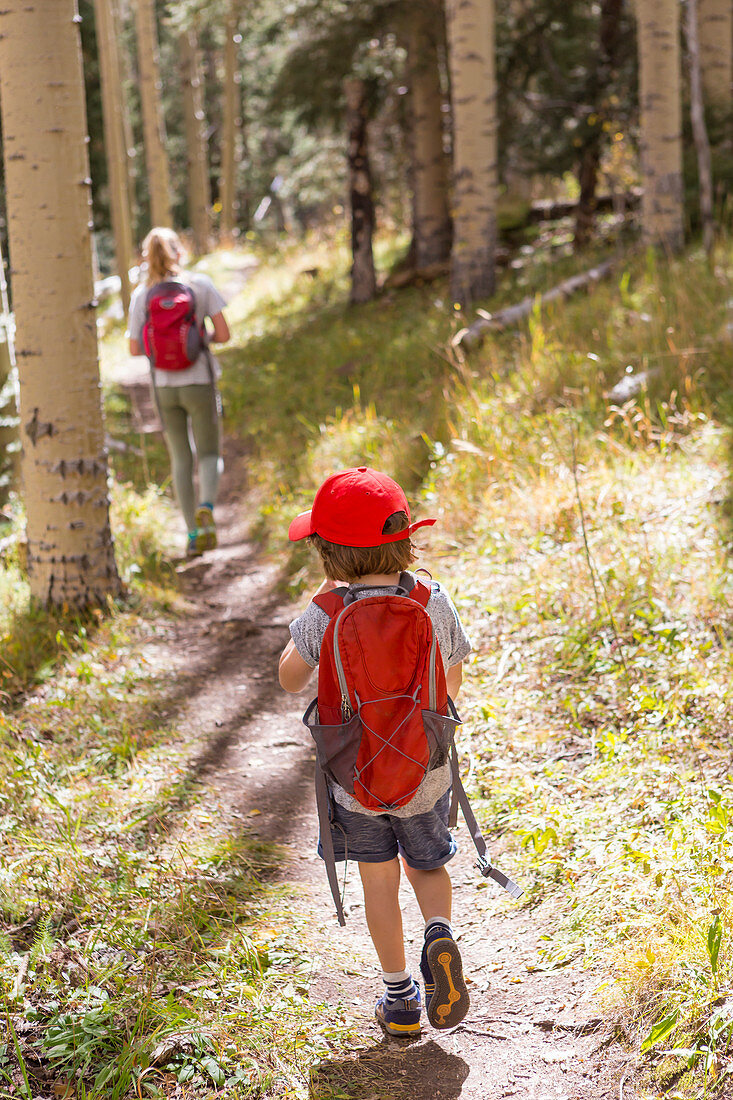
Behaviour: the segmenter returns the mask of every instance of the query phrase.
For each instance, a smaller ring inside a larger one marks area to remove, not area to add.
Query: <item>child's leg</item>
[[[405,970],[405,959],[402,918],[398,896],[400,877],[399,859],[395,858],[387,862],[371,863],[360,862],[358,866],[363,886],[366,918],[369,931],[383,970],[387,972],[396,972]]]
[[[405,873],[414,891],[426,924],[420,967],[423,978],[428,1018],[433,1026],[441,1029],[453,1027],[466,1016],[470,1002],[463,975],[460,952],[453,936],[451,921],[452,890],[450,877],[445,865],[456,850],[448,828],[449,798],[447,794],[440,798],[431,811],[395,824],[404,858]]]
[[[452,887],[450,877],[446,865],[430,870],[419,870],[410,867],[407,863],[403,861],[406,876],[412,887],[419,905],[422,914],[426,922],[435,917],[441,917],[449,923],[451,919],[452,901]]]
[[[389,1034],[405,1037],[417,1037],[420,1033],[420,1019],[421,1007],[419,990],[410,973],[406,970],[402,918],[398,896],[400,877],[400,866],[397,857],[388,861],[375,863],[359,862],[359,870],[363,885],[367,925],[381,964],[385,991],[375,1005],[375,1016]]]

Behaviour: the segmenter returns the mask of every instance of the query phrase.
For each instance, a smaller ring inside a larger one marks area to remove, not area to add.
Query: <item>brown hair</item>
[[[154,227],[146,236],[142,245],[142,256],[147,265],[147,286],[163,281],[170,276],[174,276],[180,274],[180,263],[183,252],[183,247],[177,234],[171,229],[163,227]]]
[[[417,557],[410,537],[374,547],[351,547],[329,542],[317,534],[313,534],[309,540],[318,551],[323,562],[325,574],[328,579],[348,582],[372,574],[389,574],[405,570]],[[382,534],[394,534],[409,527],[409,520],[405,512],[397,512],[389,517],[383,527]]]

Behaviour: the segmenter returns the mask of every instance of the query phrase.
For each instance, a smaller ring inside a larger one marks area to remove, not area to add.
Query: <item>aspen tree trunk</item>
[[[708,256],[712,251],[714,239],[712,162],[711,152],[705,120],[698,31],[698,11],[697,0],[687,0],[685,27],[690,69],[690,107],[692,127],[697,156],[700,197],[700,208],[704,246]]]
[[[8,300],[2,253],[0,251],[0,507],[8,500],[9,491],[14,488],[17,480],[19,452],[19,426],[12,324]]]
[[[122,113],[124,142],[127,155],[126,160],[128,194],[130,203],[133,243],[133,255],[136,255],[135,243],[139,238],[140,216],[138,186],[140,171],[130,111],[126,109]],[[119,77],[125,103],[130,104],[130,88],[138,87],[132,58],[121,36],[118,45]],[[128,24],[131,14],[129,6],[130,0],[111,0],[114,25],[120,29]]]
[[[683,247],[683,200],[681,122],[681,94],[679,0],[636,0],[638,32],[640,104],[640,146],[643,194],[642,203],[642,233],[646,244],[659,245],[673,253]]]
[[[419,268],[449,259],[451,245],[451,223],[448,196],[448,165],[443,143],[443,98],[441,90],[436,35],[438,9],[420,4],[409,7],[408,46],[412,120],[411,150],[413,157],[412,170],[414,225],[415,266]]]
[[[16,396],[13,369],[12,345],[8,328],[0,318],[0,507],[7,502],[10,490],[15,486],[17,470],[18,424]]]
[[[373,258],[372,241],[374,226],[374,209],[368,149],[367,115],[368,111],[365,82],[359,79],[348,79],[344,84],[347,114],[350,200],[352,225],[352,260],[350,301],[355,304],[367,302],[376,295],[376,277]]]
[[[210,232],[210,196],[201,75],[196,37],[193,31],[184,31],[180,37],[180,58],[187,159],[187,184],[189,219],[193,234],[194,250],[198,256],[208,252]]]
[[[112,224],[123,308],[127,316],[130,302],[130,285],[129,270],[132,264],[133,250],[128,182],[127,155],[123,128],[124,100],[120,78],[120,64],[117,48],[118,37],[110,0],[95,0],[94,4],[100,69],[104,131]]]
[[[139,72],[145,154],[152,224],[158,226],[171,226],[170,178],[160,93],[161,87],[154,0],[134,0],[135,9]]]
[[[453,118],[453,242],[451,260],[451,292],[454,302],[464,304],[493,293],[495,286],[496,210],[497,192],[497,144],[496,87],[494,45],[494,0],[448,0],[446,4]]]
[[[19,369],[23,484],[27,518],[28,564],[32,595],[44,604],[79,609],[100,605],[121,592],[110,531],[107,471],[100,394],[91,262],[91,203],[82,63],[75,0],[27,0],[4,10],[0,40],[0,88],[10,244]]]
[[[724,114],[730,111],[732,104],[733,58],[733,0],[697,0],[702,84],[705,104]]]
[[[237,119],[238,85],[237,60],[237,33],[239,14],[238,0],[229,0],[225,29],[221,166],[220,199],[222,207],[220,227],[223,236],[231,236],[237,221],[235,185],[236,168],[235,159]]]
[[[13,334],[13,324],[10,312],[2,251],[0,251],[0,507],[8,500],[9,492],[16,486],[19,464],[19,451],[20,447],[16,373]]]

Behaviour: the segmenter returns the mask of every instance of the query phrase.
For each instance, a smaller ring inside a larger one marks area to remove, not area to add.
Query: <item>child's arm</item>
[[[445,675],[446,679],[446,685],[448,694],[454,701],[462,684],[463,674],[463,661],[452,666],[447,670]]]
[[[296,650],[293,640],[291,639],[281,654],[279,662],[279,681],[282,688],[286,691],[296,693],[304,689],[309,681],[313,670]]]
[[[279,665],[279,681],[282,688],[291,693],[296,693],[301,691],[308,685],[313,669],[299,654],[291,638],[280,656]],[[326,578],[315,592],[314,596],[339,586],[339,582],[333,581]]]

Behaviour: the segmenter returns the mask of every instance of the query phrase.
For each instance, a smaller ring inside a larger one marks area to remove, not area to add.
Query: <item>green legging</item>
[[[199,501],[214,503],[223,466],[221,455],[220,406],[218,395],[213,383],[182,386],[159,386],[155,391],[172,467],[172,477],[176,495],[189,532],[195,531],[196,496],[194,484],[194,454],[191,443],[192,434],[197,460],[199,487]]]

